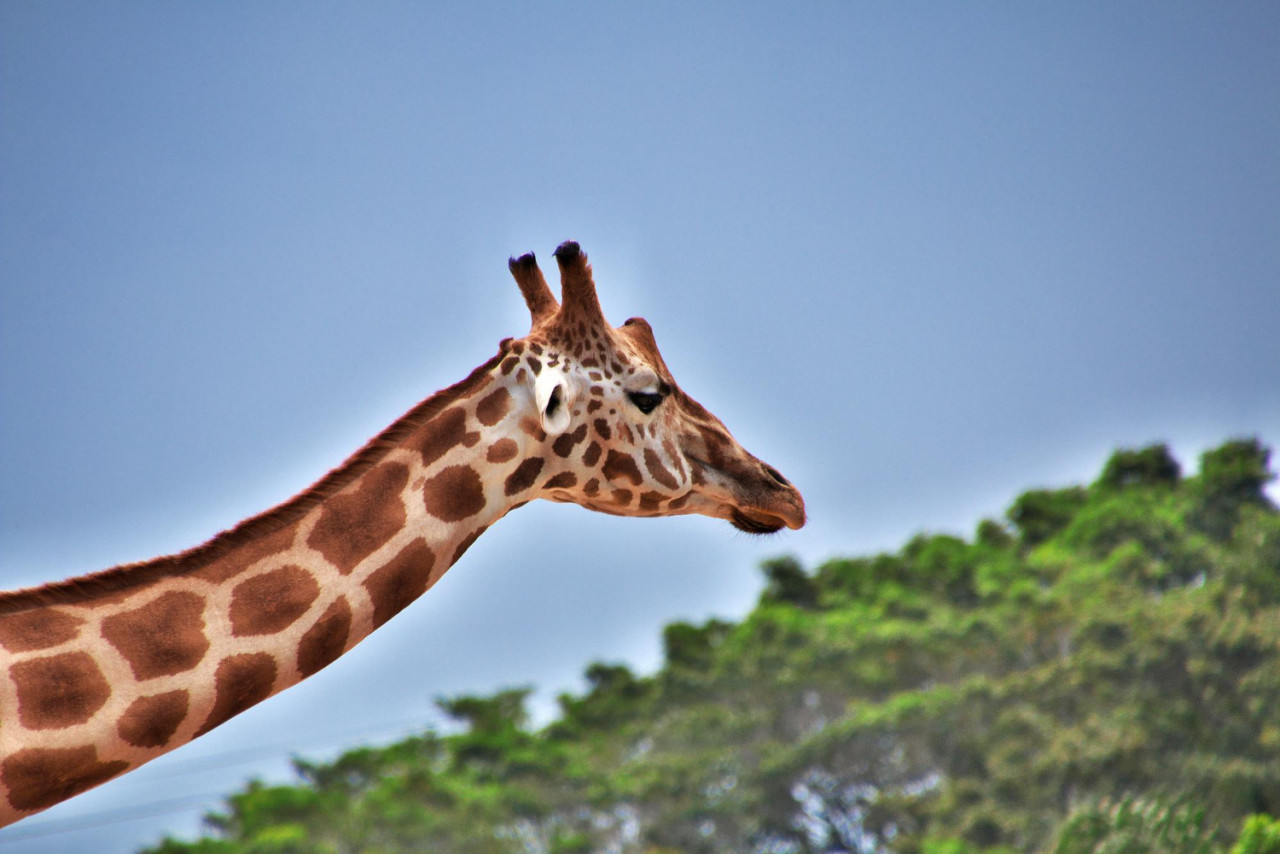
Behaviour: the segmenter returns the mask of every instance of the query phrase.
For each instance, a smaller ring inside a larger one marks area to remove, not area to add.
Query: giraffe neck
[[[522,418],[527,394],[500,353],[464,381],[419,405],[309,491],[189,552],[0,598],[0,825],[44,808],[174,749],[328,665],[432,586],[490,524],[528,499],[540,484],[544,460],[528,453],[544,437],[536,419]]]

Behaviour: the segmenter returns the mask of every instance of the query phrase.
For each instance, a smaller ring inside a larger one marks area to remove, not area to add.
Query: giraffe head
[[[521,379],[528,436],[545,447],[526,449],[526,454],[543,459],[545,480],[539,496],[617,515],[659,516],[695,513],[727,520],[742,531],[768,534],[786,527],[798,529],[806,522],[802,495],[779,472],[747,452],[720,421],[679,387],[660,355],[650,324],[635,317],[614,328],[606,321],[597,298],[590,265],[577,243],[565,242],[555,252],[561,275],[562,300],[554,298],[532,253],[511,260],[509,265],[533,317],[532,331],[523,339],[507,343],[501,373]]]

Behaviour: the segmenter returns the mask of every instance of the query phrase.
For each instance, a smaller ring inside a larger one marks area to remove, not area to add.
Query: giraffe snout
[[[803,497],[797,488],[774,467],[753,458],[757,474],[744,483],[739,505],[735,510],[730,521],[741,530],[753,533],[773,533],[785,527],[794,530],[802,528],[807,519]]]

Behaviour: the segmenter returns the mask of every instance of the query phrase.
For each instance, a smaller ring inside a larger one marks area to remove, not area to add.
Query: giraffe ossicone
[[[531,313],[532,327],[526,337],[501,341],[498,353],[458,383],[421,402],[307,491],[187,552],[0,596],[0,825],[33,814],[168,752],[328,665],[426,591],[490,525],[518,506],[538,497],[617,515],[652,517],[694,513],[720,518],[749,533],[768,533],[805,524],[803,497],[782,475],[744,450],[721,422],[680,389],[663,361],[648,323],[636,317],[615,328],[603,318],[587,256],[571,241],[556,249],[562,299],[556,300],[530,252],[508,264]]]

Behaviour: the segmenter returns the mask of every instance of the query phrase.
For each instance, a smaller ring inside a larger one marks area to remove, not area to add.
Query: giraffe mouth
[[[737,530],[754,535],[766,535],[775,533],[788,526],[784,521],[776,517],[771,516],[753,517],[736,508],[731,513],[729,521]]]

